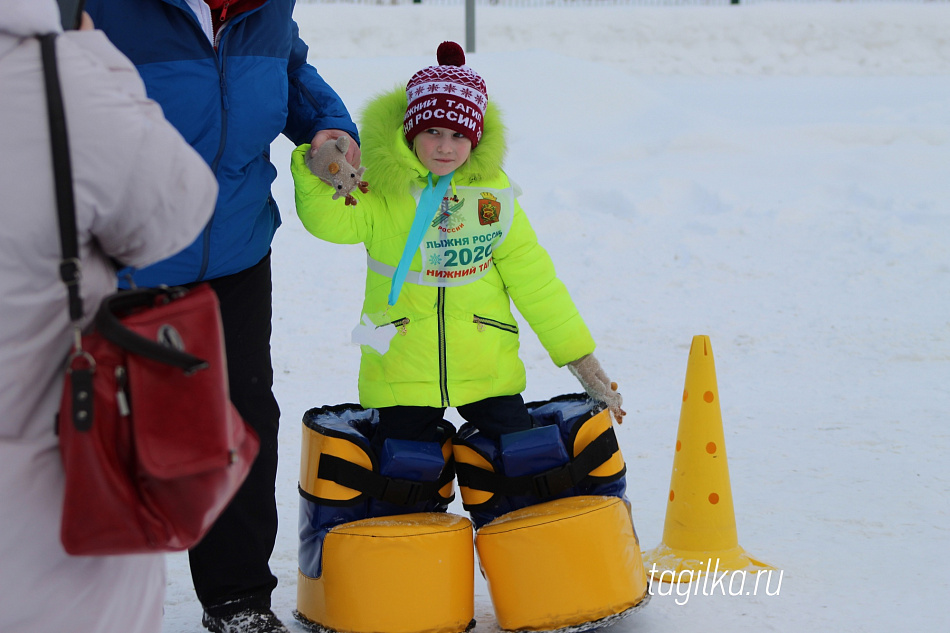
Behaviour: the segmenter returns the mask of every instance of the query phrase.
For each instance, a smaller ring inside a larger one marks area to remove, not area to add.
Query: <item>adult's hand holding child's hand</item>
[[[329,141],[335,141],[336,139],[344,136],[349,138],[350,142],[346,154],[346,159],[348,163],[354,167],[360,167],[361,151],[359,146],[353,137],[343,130],[333,129],[319,130],[311,142],[311,152],[315,151],[325,143]]]

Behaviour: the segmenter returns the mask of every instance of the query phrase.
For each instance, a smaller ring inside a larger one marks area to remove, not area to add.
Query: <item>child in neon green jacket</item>
[[[501,169],[505,150],[504,128],[497,109],[488,101],[484,80],[464,64],[464,53],[458,45],[447,41],[438,48],[438,63],[414,74],[407,86],[379,96],[366,106],[361,127],[362,159],[370,185],[368,193],[354,192],[358,204],[351,207],[331,198],[335,190],[314,175],[306,164],[310,146],[299,146],[291,156],[298,215],[311,234],[333,243],[364,243],[368,253],[362,323],[353,334],[362,349],[359,383],[360,405],[379,410],[380,422],[374,444],[386,438],[431,441],[446,407],[455,406],[461,416],[492,438],[533,426],[521,395],[526,385],[525,368],[518,355],[518,325],[511,312],[512,299],[558,367],[567,365],[593,399],[605,403],[620,422],[622,398],[593,355],[594,340],[518,203],[518,189]]]

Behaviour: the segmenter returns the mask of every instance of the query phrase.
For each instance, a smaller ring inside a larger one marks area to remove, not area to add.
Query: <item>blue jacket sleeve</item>
[[[307,62],[308,47],[299,36],[298,26],[294,21],[293,28],[293,43],[288,66],[289,89],[288,102],[288,118],[283,133],[296,145],[309,143],[317,132],[324,129],[338,129],[346,131],[359,143],[359,138],[357,129],[341,98],[318,73],[315,67]]]

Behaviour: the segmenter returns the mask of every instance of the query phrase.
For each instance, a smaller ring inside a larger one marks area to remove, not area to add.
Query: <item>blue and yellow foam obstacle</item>
[[[441,442],[386,441],[377,456],[370,443],[379,419],[377,411],[349,404],[311,409],[304,415],[300,483],[297,619],[315,631],[345,633],[459,633],[474,626],[474,573],[473,528],[469,519],[445,512],[454,497],[452,444],[455,428],[443,421]]]
[[[460,493],[477,529],[475,541],[480,566],[487,583],[498,625],[505,631],[581,631],[607,626],[644,606],[649,598],[647,579],[626,493],[625,467],[608,409],[578,393],[527,405],[537,427],[489,439],[468,423],[462,426],[453,442]]]

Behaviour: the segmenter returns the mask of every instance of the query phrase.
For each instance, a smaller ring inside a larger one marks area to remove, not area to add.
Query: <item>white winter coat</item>
[[[3,633],[72,632],[120,633],[160,632],[164,587],[164,561],[161,555],[106,557],[71,557],[64,553],[59,540],[63,482],[54,424],[71,337],[65,287],[58,277],[60,250],[40,50],[35,34],[61,30],[55,0],[0,0],[0,629]],[[192,242],[210,217],[218,187],[205,163],[164,119],[159,107],[147,97],[134,67],[98,32],[71,32],[57,38],[59,69],[65,104],[74,182],[86,324],[102,298],[117,287],[109,256],[132,266],[144,266],[174,254]]]

